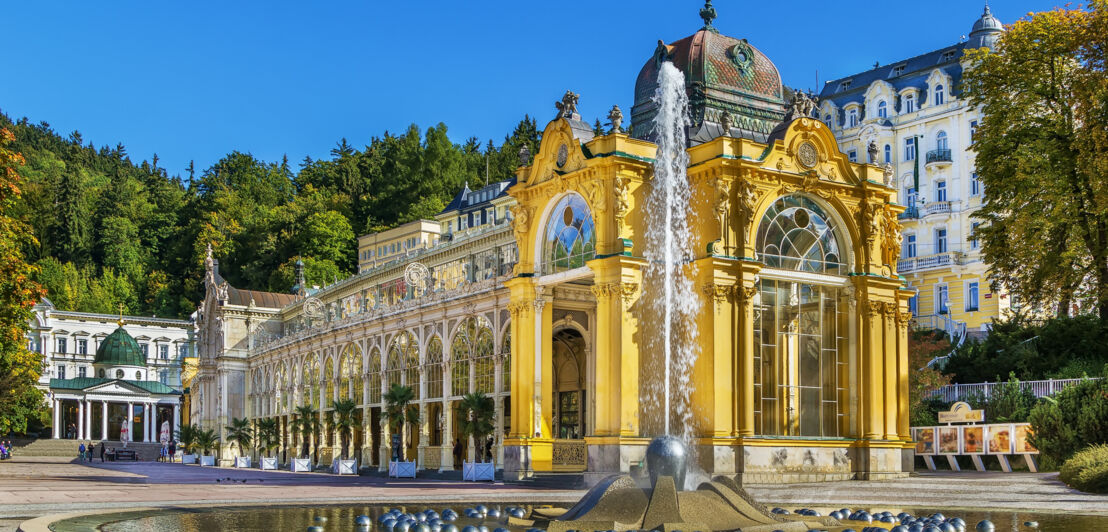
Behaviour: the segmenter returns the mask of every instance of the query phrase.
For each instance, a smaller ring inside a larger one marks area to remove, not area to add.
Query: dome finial
[[[712,4],[711,0],[705,0],[705,6],[699,12],[700,17],[704,20],[705,25],[702,29],[718,33],[718,31],[712,25],[712,21],[718,16]]]
[[[990,15],[991,11],[989,5],[988,0],[985,0],[984,4],[984,15]]]
[[[117,323],[119,327],[123,327],[125,323],[125,321],[123,318],[123,310],[124,306],[121,302],[119,305],[119,317],[117,321]]]

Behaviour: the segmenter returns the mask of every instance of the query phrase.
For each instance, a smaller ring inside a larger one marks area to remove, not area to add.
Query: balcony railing
[[[915,219],[919,218],[919,211],[917,207],[913,205],[908,207],[904,212],[898,215],[898,219],[902,220],[911,219]]]
[[[944,386],[927,394],[928,397],[941,397],[944,402],[962,401],[975,396],[986,399],[990,398],[994,392],[1005,385],[1005,383],[988,383],[960,384],[953,384]],[[1089,380],[1099,380],[1099,378],[1078,378],[1076,379],[1064,379],[1033,381],[1019,381],[1019,388],[1023,391],[1029,391],[1037,397],[1047,397],[1067,387]]]
[[[924,216],[935,214],[948,214],[952,212],[952,202],[946,201],[938,201],[934,202],[930,202],[924,205],[922,211]]]
[[[961,252],[949,251],[936,254],[917,257],[903,258],[898,261],[898,272],[902,273],[912,271],[922,270],[961,264],[963,254]]]
[[[926,164],[937,163],[948,163],[952,161],[952,154],[950,149],[938,149],[927,152],[926,157]]]

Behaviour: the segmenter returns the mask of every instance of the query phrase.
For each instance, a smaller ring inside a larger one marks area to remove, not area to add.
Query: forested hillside
[[[40,279],[57,308],[90,312],[115,313],[122,304],[124,313],[183,318],[194,310],[201,294],[203,253],[209,241],[222,264],[220,273],[237,287],[287,293],[294,282],[292,265],[298,255],[304,259],[308,284],[324,284],[351,274],[356,266],[356,236],[438,213],[465,182],[484,183],[487,157],[489,180],[507,179],[515,170],[521,145],[528,144],[531,153],[537,153],[539,134],[534,120],[526,116],[498,147],[471,138],[460,144],[452,142],[443,123],[423,131],[414,124],[401,134],[384,133],[359,149],[342,138],[326,160],[262,161],[247,153],[231,152],[207,169],[188,168],[182,175],[161,168],[156,154],[136,163],[123,145],[96,147],[77,131],[62,137],[46,123],[31,124],[26,118],[14,121],[0,112],[0,127],[8,127],[16,138],[9,148],[23,155],[27,163],[18,171],[26,179],[22,200],[13,210],[32,227],[39,244],[25,251],[29,261],[41,266]]]

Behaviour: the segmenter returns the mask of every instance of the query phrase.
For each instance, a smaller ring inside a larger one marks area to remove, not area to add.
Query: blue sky
[[[499,143],[525,113],[538,117],[541,127],[555,112],[553,104],[568,88],[581,94],[579,111],[590,122],[618,103],[628,116],[636,74],[661,38],[669,43],[699,30],[702,1],[646,0],[619,2],[596,0],[526,1],[252,2],[227,0],[220,2],[68,2],[36,1],[11,3],[3,9],[4,70],[0,74],[0,109],[12,117],[48,122],[63,135],[76,129],[97,145],[123,143],[136,163],[157,153],[170,174],[182,174],[190,159],[202,170],[232,150],[250,152],[263,159],[325,157],[342,136],[359,148],[386,130],[401,131],[413,122],[424,128],[444,121],[455,143],[471,136]],[[787,85],[816,89],[817,68],[820,82],[956,43],[982,12],[983,2],[960,0],[901,1],[760,1],[716,0],[717,26],[726,35],[746,38],[775,61]],[[993,0],[992,12],[1006,23],[1063,2],[1047,0]]]

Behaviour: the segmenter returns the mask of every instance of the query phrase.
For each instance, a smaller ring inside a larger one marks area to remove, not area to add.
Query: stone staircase
[[[15,448],[14,454],[18,456],[37,457],[64,457],[77,458],[78,448],[82,441],[65,439],[13,439],[12,443]],[[160,455],[161,443],[143,443],[129,442],[127,448],[136,452],[137,459],[141,461],[155,461]],[[107,441],[107,448],[120,449],[124,447],[121,442]],[[94,459],[99,460],[101,441],[92,440],[96,447]],[[87,444],[87,439],[82,442]]]

